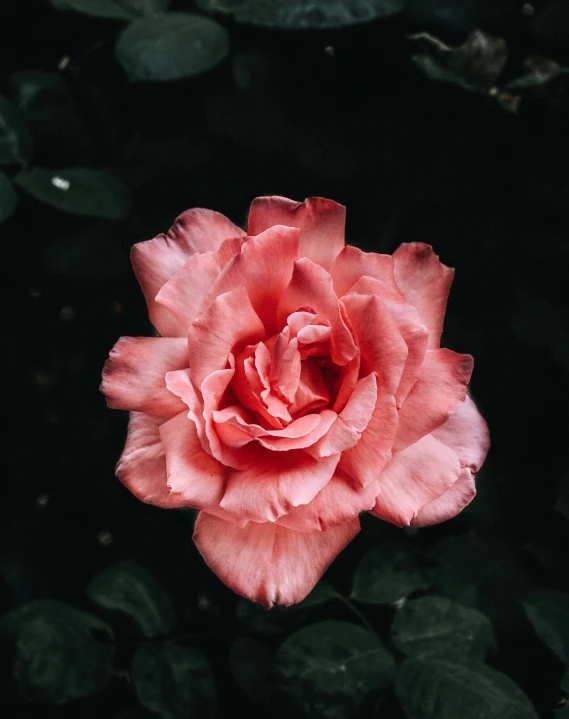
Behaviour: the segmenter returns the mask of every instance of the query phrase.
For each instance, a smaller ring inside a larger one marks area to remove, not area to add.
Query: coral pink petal
[[[367,253],[353,246],[346,246],[338,256],[330,269],[330,273],[333,279],[336,293],[338,297],[342,297],[348,293],[356,282],[364,275],[371,277],[384,283],[387,288],[397,295],[401,294],[395,281],[393,256],[374,253]]]
[[[429,338],[428,349],[439,348],[446,308],[447,300],[454,275],[454,270],[442,264],[430,245],[419,242],[402,244],[393,255],[395,266],[395,277],[397,284],[404,294],[407,300],[416,307],[423,322],[429,331]]]
[[[199,440],[195,423],[185,411],[160,426],[160,435],[166,458],[167,481],[172,493],[181,498],[185,504],[197,509],[205,509],[218,506],[225,488],[226,468],[204,450]]]
[[[397,412],[394,397],[379,394],[373,414],[360,439],[354,447],[343,452],[338,467],[349,475],[364,488],[376,481],[384,468],[391,461],[393,439],[397,429]]]
[[[272,522],[295,507],[310,502],[332,477],[339,459],[339,454],[317,461],[301,450],[293,450],[286,452],[275,452],[257,446],[257,454],[247,470],[230,472],[225,493],[221,501],[221,507],[238,517],[243,517],[256,522]]]
[[[335,558],[357,534],[360,528],[357,519],[324,532],[304,533],[292,531],[272,523],[251,523],[242,529],[201,511],[196,521],[194,533],[194,540],[207,565],[233,591],[251,600],[259,602],[268,610],[275,604],[291,605],[302,601],[310,592]]]
[[[124,337],[119,339],[110,353],[103,370],[101,390],[106,397],[108,406],[113,408],[138,411],[154,415],[171,417],[185,409],[183,403],[167,389],[165,377],[167,372],[187,367],[189,362],[188,355],[187,342],[181,338]]]
[[[373,513],[383,519],[399,526],[409,526],[421,509],[434,500],[442,496],[457,480],[461,472],[460,463],[455,452],[428,434],[402,452],[394,454],[392,461],[383,471],[379,479],[380,492]]]
[[[362,488],[350,477],[338,469],[332,478],[310,503],[293,509],[290,513],[279,518],[276,522],[280,525],[296,531],[309,532],[326,531],[333,527],[353,521],[361,512],[371,510],[375,505],[379,490],[377,480],[366,488]]]
[[[395,322],[385,304],[379,297],[353,294],[345,296],[342,300],[350,322],[353,327],[358,340],[362,357],[362,363],[365,374],[375,371],[378,375],[378,391],[382,394],[394,395],[400,383],[408,353],[407,345],[403,339]]]
[[[337,417],[330,429],[321,439],[306,450],[310,455],[318,459],[350,449],[356,445],[372,417],[377,401],[377,385],[376,374],[372,373],[367,377],[358,381],[350,399],[342,411]]]
[[[415,517],[411,522],[411,526],[422,527],[429,526],[443,522],[454,517],[458,514],[473,500],[476,495],[475,477],[469,468],[463,468],[456,482],[442,495],[438,498],[430,502],[420,509]]]
[[[451,414],[446,422],[432,433],[434,437],[455,451],[460,461],[462,467],[468,468],[474,473],[479,471],[485,460],[490,447],[490,438],[487,424],[479,412],[473,400],[467,395],[464,401],[459,404],[455,412]]]
[[[342,367],[340,367],[334,380],[329,386],[331,396],[335,397],[332,409],[338,413],[344,408],[350,397],[356,385],[358,379],[361,361],[361,357],[359,353],[347,364]]]
[[[238,289],[245,290],[253,307],[271,334],[282,329],[284,321],[280,327],[275,326],[275,312],[280,296],[288,284],[292,275],[294,261],[298,254],[299,240],[299,232],[296,228],[277,226],[268,229],[256,237],[251,237],[243,244],[241,252],[233,257],[211,288],[205,300],[205,305],[221,294]]]
[[[330,400],[330,396],[322,375],[318,367],[312,359],[308,358],[301,363],[301,371],[297,389],[294,396],[294,400],[290,408],[290,413],[294,416],[298,416],[322,407],[327,406]]]
[[[265,338],[265,329],[260,319],[254,310],[244,288],[240,288],[223,294],[217,297],[200,317],[192,323],[188,333],[188,343],[190,363],[190,375],[195,387],[199,388],[206,377],[213,372],[226,367],[229,353],[237,354],[247,345]]]
[[[181,336],[179,322],[171,315],[169,311],[155,302],[155,297],[163,286],[189,259],[193,254],[217,250],[225,239],[242,236],[246,234],[221,214],[205,209],[191,209],[179,216],[172,227],[166,235],[162,234],[151,240],[135,244],[131,251],[131,259],[133,267],[146,299],[151,321],[161,334],[167,336]]]
[[[465,399],[467,386],[473,369],[473,358],[469,355],[459,354],[447,349],[427,350],[420,376],[409,393],[399,412],[399,423],[394,445],[395,451],[401,451],[421,438],[430,433],[445,423],[449,417]]]
[[[193,255],[162,287],[155,298],[157,303],[168,310],[177,321],[179,325],[181,334],[185,336],[192,321],[205,309],[202,305],[212,286],[222,270],[233,256],[238,253],[246,237],[225,240],[218,251]]]
[[[254,200],[251,206],[248,223],[248,235],[257,235],[273,225],[282,225],[300,228],[300,240],[299,257],[307,257],[327,270],[344,247],[344,238],[346,210],[344,206],[327,199],[316,197],[308,198],[302,203],[275,196],[272,197],[261,197]]]
[[[271,426],[278,429],[283,428],[283,422],[277,417],[271,415],[261,397],[261,393],[264,388],[254,365],[254,348],[248,346],[236,359],[235,375],[232,382],[232,388],[243,406],[255,412]],[[283,402],[277,414],[282,414],[286,421],[290,421],[291,417]]]
[[[270,382],[279,396],[289,403],[293,402],[299,383],[301,372],[301,357],[298,348],[298,338],[293,338],[287,345],[285,341],[280,341],[283,336],[282,332],[277,339],[274,348],[272,364],[270,372]]]
[[[116,468],[116,474],[119,479],[137,498],[143,502],[165,508],[171,508],[184,506],[184,502],[179,497],[171,495],[167,482],[165,454],[159,433],[160,425],[165,422],[165,418],[156,417],[137,412],[130,412],[127,437],[125,446]]]
[[[341,366],[350,361],[357,354],[357,349],[350,331],[341,315],[339,303],[333,289],[331,277],[323,268],[306,258],[302,258],[294,262],[294,271],[290,283],[283,294],[278,307],[278,316],[282,325],[286,322],[287,317],[301,308],[309,307],[317,314],[319,320],[327,321],[331,327],[330,350],[330,355],[334,363]]]

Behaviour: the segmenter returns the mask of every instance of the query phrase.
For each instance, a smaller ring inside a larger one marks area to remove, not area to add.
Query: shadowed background
[[[569,611],[569,476],[566,459],[569,326],[566,279],[569,266],[569,3],[556,0],[522,3],[515,0],[272,0],[58,0],[4,0],[0,8],[0,232],[4,254],[4,352],[8,359],[4,400],[8,453],[0,527],[1,701],[9,717],[224,717],[243,711],[251,716],[364,717],[470,719],[489,706],[505,719],[537,716],[504,675],[518,685],[543,719],[568,717]],[[108,410],[98,390],[102,365],[118,336],[150,334],[144,301],[129,264],[130,246],[168,229],[177,215],[195,205],[218,210],[243,227],[251,199],[264,194],[329,197],[347,206],[347,241],[367,251],[392,252],[401,242],[426,241],[456,272],[442,344],[476,358],[471,391],[490,427],[493,447],[478,480],[479,496],[458,518],[434,528],[404,530],[364,517],[362,533],[334,563],[316,593],[302,607],[265,613],[232,594],[205,566],[191,540],[193,512],[161,510],[139,503],[113,476],[126,432],[126,413]],[[304,636],[295,634],[323,620],[331,622]],[[463,682],[450,671],[463,665]],[[436,644],[423,644],[430,631]]]

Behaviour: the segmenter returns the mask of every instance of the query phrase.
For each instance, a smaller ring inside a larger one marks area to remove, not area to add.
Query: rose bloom
[[[344,243],[345,207],[330,200],[312,197],[301,204],[281,197],[260,197],[251,206],[246,233],[222,215],[205,209],[192,209],[179,216],[168,233],[132,246],[132,263],[147,302],[150,319],[161,337],[121,337],[111,352],[104,369],[102,387],[109,406],[130,411],[127,441],[116,470],[119,480],[140,500],[165,508],[191,507],[199,510],[193,539],[209,567],[235,592],[265,605],[299,603],[312,589],[332,561],[360,530],[359,515],[363,510],[398,526],[427,526],[458,514],[475,496],[475,477],[489,449],[489,431],[466,390],[473,368],[473,357],[440,347],[443,318],[454,271],[440,262],[430,246],[422,243],[402,244],[393,255],[366,253]]]

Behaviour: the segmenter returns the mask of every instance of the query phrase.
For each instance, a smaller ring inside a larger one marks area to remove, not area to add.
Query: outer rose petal
[[[391,292],[403,297],[395,281],[393,256],[375,253],[367,253],[353,246],[346,246],[336,258],[330,269],[330,273],[334,282],[334,288],[338,297],[342,297],[349,292],[354,284],[363,276],[368,276],[381,281]]]
[[[424,506],[443,495],[457,480],[461,472],[460,464],[455,452],[450,449],[429,434],[402,452],[394,455],[390,465],[384,469],[379,479],[380,494],[373,512],[377,516],[399,526],[408,526]]]
[[[273,225],[282,225],[300,228],[300,240],[299,257],[307,257],[327,270],[344,246],[344,235],[346,210],[344,206],[327,199],[316,197],[306,199],[302,204],[282,197],[274,196],[272,197],[261,197],[254,200],[251,206],[248,223],[248,235],[257,235]]]
[[[178,323],[180,336],[185,336],[191,323],[205,307],[202,307],[204,301],[216,279],[227,264],[240,250],[242,244],[247,240],[245,236],[225,240],[217,252],[207,252],[193,255],[162,287],[155,298],[157,303],[168,310]]]
[[[408,301],[416,307],[423,322],[429,330],[429,349],[439,348],[448,296],[454,275],[454,269],[448,267],[441,263],[430,246],[420,242],[402,244],[393,255],[395,266],[395,279]]]
[[[268,229],[258,236],[249,238],[242,248],[241,252],[233,257],[211,288],[205,300],[205,305],[221,294],[237,289],[245,289],[253,307],[271,333],[283,328],[275,326],[275,312],[280,296],[289,282],[292,275],[294,261],[298,254],[299,240],[299,232],[296,228],[276,226]]]
[[[455,412],[451,414],[446,423],[431,433],[435,438],[455,451],[460,461],[462,467],[467,467],[474,473],[478,472],[483,464],[490,447],[490,438],[487,424],[479,412],[473,400],[467,395],[464,401],[459,404]]]
[[[158,429],[165,419],[137,412],[130,412],[128,431],[125,446],[116,468],[116,474],[120,481],[141,501],[164,508],[171,508],[185,506],[180,497],[171,494],[167,484],[165,456]]]
[[[159,416],[173,416],[184,409],[184,403],[167,389],[165,378],[167,372],[181,369],[188,366],[188,352],[186,339],[177,338],[121,337],[114,346],[104,366],[101,391],[106,395],[108,407],[138,411]]]
[[[172,491],[184,500],[186,504],[197,509],[205,509],[218,506],[224,491],[227,471],[223,465],[204,451],[199,439],[194,421],[188,417],[186,410],[160,426],[160,436],[166,457],[167,481]]]
[[[276,452],[258,447],[257,456],[253,459],[249,468],[242,471],[231,471],[229,475],[226,490],[220,504],[221,507],[237,517],[243,517],[256,522],[273,522],[281,516],[288,513],[295,507],[310,502],[327,483],[333,475],[340,455],[334,455],[317,461],[301,450],[291,450],[287,452]]]
[[[427,350],[420,376],[408,395],[399,412],[399,423],[394,445],[395,451],[401,451],[422,437],[430,433],[445,423],[449,417],[466,398],[466,388],[471,376],[473,365],[473,358],[469,355],[459,354],[447,349]]]
[[[277,520],[277,524],[296,531],[306,532],[325,531],[333,527],[352,521],[363,511],[371,510],[376,503],[379,487],[378,480],[366,488],[360,486],[351,478],[338,469],[333,477],[309,504],[297,507]]]
[[[244,287],[218,296],[201,316],[191,324],[188,334],[188,343],[190,363],[190,377],[195,387],[199,390],[204,379],[214,371],[225,369],[229,354],[233,352],[237,353],[246,345],[265,338],[265,328],[253,308]]]
[[[476,489],[474,476],[471,470],[467,468],[463,468],[457,481],[442,495],[438,498],[430,502],[420,509],[415,517],[411,522],[411,526],[422,527],[437,524],[452,518],[461,512],[474,498],[476,494]]]
[[[246,234],[221,214],[210,210],[197,208],[185,212],[177,218],[174,224],[166,235],[160,235],[151,240],[135,244],[131,251],[131,259],[133,267],[146,299],[151,321],[161,334],[167,336],[180,336],[179,324],[166,309],[155,303],[154,299],[161,288],[185,263],[193,254],[217,250],[225,239]]]
[[[292,531],[272,523],[250,523],[243,529],[201,511],[196,521],[193,539],[207,564],[230,589],[243,596],[261,603],[267,610],[275,604],[291,605],[302,601],[309,593],[334,559],[356,535],[360,528],[357,519],[324,532],[306,533]]]

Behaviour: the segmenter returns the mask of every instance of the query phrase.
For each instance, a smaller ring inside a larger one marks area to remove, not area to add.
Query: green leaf
[[[229,655],[229,659],[232,673],[236,681],[253,702],[264,704],[268,704],[270,696],[270,689],[269,674],[271,661],[271,651],[267,646],[249,637],[240,637],[232,644]]]
[[[551,589],[537,589],[530,594],[522,602],[525,612],[535,631],[545,644],[565,663],[569,665],[569,594]]]
[[[31,134],[26,120],[23,114],[18,107],[11,102],[0,96],[0,164],[25,164],[31,159],[33,148]]]
[[[51,0],[58,10],[68,9],[92,16],[111,19],[117,19],[132,20],[141,17],[151,15],[165,11],[169,5],[171,0]]]
[[[495,649],[495,642],[491,623],[485,615],[474,609],[468,608],[442,597],[428,596],[408,601],[395,613],[391,629],[392,642],[404,654],[421,654],[435,650],[468,654],[483,660],[489,651]]]
[[[116,49],[117,58],[131,81],[168,81],[197,75],[216,67],[229,53],[229,37],[224,28],[217,23],[201,16],[187,13],[170,13],[165,15],[141,19],[134,22],[120,36]]]
[[[72,214],[110,219],[122,219],[128,215],[130,204],[129,192],[121,182],[109,173],[101,170],[74,168],[55,170],[36,168],[29,171],[19,173],[15,178],[15,182],[37,199],[53,207]]]
[[[554,715],[554,719],[569,719],[569,702],[566,697],[569,697],[569,668],[568,668],[562,678],[560,686],[560,690],[565,696],[561,701],[556,709]]]
[[[214,715],[216,707],[214,678],[208,661],[202,653],[187,647],[170,644],[146,645],[138,650],[134,657],[131,670],[131,677],[138,699],[143,706],[163,719],[179,719],[183,717],[207,718]]]
[[[4,222],[13,212],[17,203],[17,196],[10,180],[4,173],[0,172],[0,223]]]
[[[176,616],[170,600],[151,572],[142,566],[130,561],[124,561],[107,569],[92,580],[87,588],[87,594],[94,603],[106,610],[123,614],[133,620],[144,637],[153,637],[170,633],[176,622]]]
[[[113,636],[112,629],[105,623],[89,614],[56,601],[45,599],[23,605],[3,617],[0,623],[0,632],[6,635],[14,642],[16,651],[13,669],[14,678],[19,691],[26,698],[41,702],[58,704],[89,696],[103,689],[112,676],[114,647],[109,643]]]
[[[240,23],[285,30],[313,30],[339,28],[368,22],[400,13],[404,7],[404,0],[309,0],[237,0],[197,0],[198,7],[208,12],[217,12],[231,15]]]
[[[402,542],[390,542],[371,549],[366,553],[356,568],[351,596],[358,601],[373,604],[390,604],[415,592],[428,589],[428,580],[424,572],[417,563],[417,555],[409,546]]]
[[[464,656],[434,653],[409,657],[399,668],[396,676],[395,691],[406,714],[411,719],[537,719],[537,714],[528,699],[512,680],[475,659]]]
[[[394,664],[392,657],[375,635],[359,626],[343,621],[323,621],[304,628],[288,637],[279,648],[275,657],[275,665],[278,689],[291,696],[300,709],[308,716],[329,719],[343,719],[357,714],[391,682]]]

